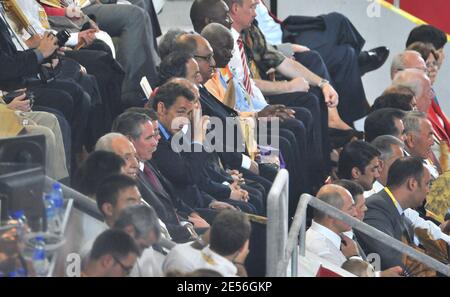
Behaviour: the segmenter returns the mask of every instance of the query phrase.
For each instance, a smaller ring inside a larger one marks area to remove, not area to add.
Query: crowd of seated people
[[[190,10],[193,32],[172,28],[156,42],[161,33],[151,0],[133,0],[104,4],[100,1],[81,7],[17,0],[31,26],[19,21],[11,8],[0,11],[0,116],[0,137],[44,134],[47,147],[46,171],[49,176],[70,186],[95,201],[104,220],[104,232],[84,243],[81,251],[84,276],[265,276],[267,196],[281,167],[289,171],[289,223],[293,218],[301,194],[308,193],[353,217],[411,246],[424,249],[429,240],[445,242],[448,250],[450,223],[426,210],[430,184],[448,170],[442,162],[450,144],[450,124],[432,87],[444,62],[445,33],[428,24],[414,28],[407,39],[405,50],[395,55],[391,67],[392,84],[369,106],[360,77],[382,66],[390,52],[384,47],[363,51],[365,40],[345,15],[333,13],[314,18],[295,18],[279,21],[260,0],[194,0]],[[306,250],[323,260],[360,276],[411,276],[410,259],[327,214],[316,211],[311,215],[306,236]],[[153,93],[149,96],[140,89],[143,76],[150,81]],[[72,33],[69,39],[62,44],[55,33],[63,28]],[[170,252],[159,245],[161,239],[174,241],[176,245]],[[364,131],[355,131],[353,122],[365,117]],[[369,261],[374,253],[380,256],[377,266]],[[429,238],[417,235],[416,230],[424,230]]]

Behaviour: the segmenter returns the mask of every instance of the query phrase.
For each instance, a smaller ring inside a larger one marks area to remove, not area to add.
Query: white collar
[[[234,28],[232,28],[231,31],[234,41],[235,41],[240,37],[240,33]]]
[[[236,276],[237,274],[237,269],[236,267],[231,261],[215,252],[211,250],[209,245],[202,249],[201,254],[202,260],[203,260],[208,264],[216,268],[219,272],[223,274],[223,276]]]
[[[143,163],[145,162],[139,162],[139,169],[142,173],[144,170],[145,164]]]
[[[341,237],[337,234],[328,228],[318,223],[313,220],[310,228],[315,231],[317,232],[332,242],[333,245],[339,250],[340,250],[341,244]]]

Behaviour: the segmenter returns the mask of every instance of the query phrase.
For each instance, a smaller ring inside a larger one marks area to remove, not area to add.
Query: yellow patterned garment
[[[427,203],[426,208],[435,215],[439,222],[443,222],[445,216],[447,212],[450,207],[450,172],[446,172],[440,176],[434,181],[429,193],[427,197]]]

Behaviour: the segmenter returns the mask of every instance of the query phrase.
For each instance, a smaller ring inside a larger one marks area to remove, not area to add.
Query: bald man
[[[350,238],[344,235],[343,232],[351,231],[351,227],[343,222],[325,214],[319,211],[315,211],[313,221],[311,226],[306,233],[306,250],[339,267],[350,258],[354,256],[358,256],[357,244]],[[353,199],[350,193],[343,187],[336,185],[324,185],[317,194],[318,199],[346,213],[351,216],[356,217],[356,211]]]
[[[136,149],[129,139],[125,136],[119,133],[109,133],[100,138],[97,142],[95,149],[97,151],[107,151],[112,152],[122,157],[126,164],[125,173],[132,178],[136,180],[139,166]]]

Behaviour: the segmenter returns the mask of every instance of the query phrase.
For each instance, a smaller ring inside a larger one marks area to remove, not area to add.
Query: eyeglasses
[[[207,56],[195,55],[193,56],[196,58],[198,58],[203,59],[209,62],[212,62],[213,58],[214,60],[214,55],[213,53]]]
[[[126,273],[124,274],[128,276],[131,272],[131,271],[133,268],[133,266],[129,267],[125,266],[116,256],[112,255],[112,256],[115,261],[121,268],[121,269]]]

